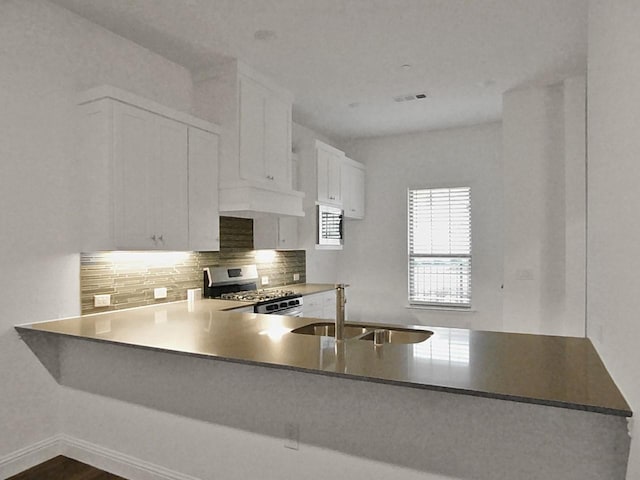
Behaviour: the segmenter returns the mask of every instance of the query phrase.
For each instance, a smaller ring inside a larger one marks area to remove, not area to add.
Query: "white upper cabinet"
[[[111,87],[99,87],[80,96],[79,149],[79,160],[84,179],[82,200],[83,214],[83,250],[218,250],[217,167],[218,136],[214,125]]]
[[[277,249],[281,250],[286,249],[296,249],[298,246],[297,217],[284,217],[266,216],[254,219],[254,249]]]
[[[343,152],[329,145],[317,140],[316,145],[317,173],[317,184],[318,192],[317,199],[319,203],[328,204],[342,207],[342,196],[341,167],[344,157]]]
[[[187,136],[187,126],[129,105],[114,102],[113,109],[114,154],[113,158],[115,230],[115,247],[119,249],[160,249],[175,250],[184,249],[188,242],[188,221]]]
[[[292,190],[291,175],[291,104],[276,97],[269,90],[245,75],[239,75],[240,112],[239,117],[239,161],[240,175],[242,179],[259,182],[266,182],[271,187],[276,187],[283,190]]]
[[[364,165],[346,157],[342,164],[341,177],[343,208],[345,218],[358,219],[363,219],[365,214],[365,169]]]
[[[219,251],[219,220],[218,197],[218,148],[219,136],[197,128],[189,127],[188,153],[189,191],[189,238],[190,250],[197,251]]]
[[[316,139],[317,179],[317,202],[323,204],[329,204],[343,209],[344,218],[359,219],[364,218],[365,208],[365,169],[364,165],[345,156],[344,152]]]
[[[265,168],[268,179],[276,184],[280,188],[286,190],[293,190],[292,179],[292,159],[291,116],[292,108],[291,103],[286,102],[275,96],[269,94],[265,101]]]
[[[194,93],[196,114],[206,119],[221,125],[222,131],[220,154],[220,211],[231,215],[257,217],[264,213],[295,216],[303,216],[302,200],[305,194],[294,190],[292,181],[291,127],[292,95],[240,62],[231,61],[207,72],[202,72],[195,76]]]

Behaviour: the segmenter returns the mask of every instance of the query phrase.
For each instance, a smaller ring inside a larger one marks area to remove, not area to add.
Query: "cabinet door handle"
[[[155,234],[154,234],[150,237],[151,239],[154,243],[157,243],[157,239]]]
[[[158,238],[159,241],[163,243],[164,243],[163,235],[160,235]]]

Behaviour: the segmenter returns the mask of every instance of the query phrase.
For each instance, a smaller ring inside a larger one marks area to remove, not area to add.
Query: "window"
[[[458,188],[444,188],[408,190],[408,201],[409,303],[433,306],[471,308],[471,236],[470,187]]]

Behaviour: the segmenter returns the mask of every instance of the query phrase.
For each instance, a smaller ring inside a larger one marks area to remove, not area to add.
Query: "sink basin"
[[[402,344],[408,344],[419,343],[427,340],[434,333],[426,330],[417,330],[383,325],[345,324],[344,334],[346,339],[350,339],[357,338],[361,340],[370,341],[374,341],[374,332],[377,330],[385,330],[385,343]],[[326,336],[335,337],[335,326],[334,322],[319,322],[303,326],[292,330],[292,333],[309,335]]]
[[[331,322],[321,322],[319,323],[314,323],[292,330],[292,333],[311,335],[326,336],[335,337],[335,323]],[[345,338],[353,338],[366,333],[370,330],[360,326],[354,326],[346,323],[344,330]]]
[[[386,331],[385,333],[386,337],[383,343],[402,344],[409,344],[420,343],[427,340],[431,336],[432,336],[434,332],[428,331],[394,328],[382,328]],[[359,339],[373,341],[375,332],[371,331]]]

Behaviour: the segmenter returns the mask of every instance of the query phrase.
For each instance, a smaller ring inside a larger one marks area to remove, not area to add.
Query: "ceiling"
[[[294,121],[336,138],[376,136],[471,124],[500,119],[503,92],[523,85],[551,83],[586,71],[587,41],[587,0],[108,0],[51,0],[58,4],[193,71],[205,69],[229,57],[237,57],[295,94]],[[426,92],[427,99],[396,102],[393,97]]]

